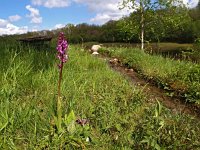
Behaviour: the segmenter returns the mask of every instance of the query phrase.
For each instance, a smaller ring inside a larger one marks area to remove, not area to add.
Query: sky
[[[110,20],[117,20],[124,16],[126,16],[131,12],[126,9],[119,10],[119,5],[122,0],[1,0],[0,5],[0,35],[9,34],[18,34],[25,33],[29,31],[50,30],[60,28],[68,24],[79,24],[81,23],[96,24],[100,25]],[[187,3],[189,7],[194,7],[198,4],[198,0],[183,0],[186,5]]]

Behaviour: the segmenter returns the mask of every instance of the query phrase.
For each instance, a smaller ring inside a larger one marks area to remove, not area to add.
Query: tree
[[[175,6],[173,5],[182,6],[182,1],[176,0],[123,0],[122,4],[122,8],[128,8],[134,11],[134,15],[135,14],[139,13],[140,19],[139,26],[140,24],[139,31],[140,29],[140,34],[139,38],[141,42],[141,49],[142,51],[144,49],[144,45],[145,29],[148,24],[148,22],[155,21],[148,18],[154,18],[154,16],[157,11],[157,10],[170,8],[173,7]],[[138,13],[135,13],[136,12]]]
[[[102,35],[101,41],[104,42],[118,42],[119,40],[118,41],[119,37],[119,31],[117,25],[117,21],[111,20],[105,23],[105,24],[101,26],[102,30],[102,34],[101,37]]]
[[[132,14],[134,13],[130,14],[130,16],[126,17],[124,17],[117,22],[117,27],[119,28],[119,32],[121,39],[121,41],[128,42],[140,42],[138,38],[140,36],[139,31],[139,15],[137,14]]]
[[[159,43],[161,39],[166,39],[174,41],[185,42],[189,39],[192,38],[192,34],[186,34],[191,32],[190,28],[191,24],[191,19],[188,14],[188,9],[185,7],[178,7],[174,6],[166,9],[162,9],[156,10],[152,16],[150,21],[147,27],[146,28],[147,31],[146,34],[153,36],[154,40],[155,40]],[[147,37],[150,38],[152,37]]]
[[[199,31],[200,27],[200,0],[198,4],[195,8],[191,9],[190,8],[189,14],[192,19],[192,29],[194,36],[194,38],[199,38],[200,36],[200,29]]]

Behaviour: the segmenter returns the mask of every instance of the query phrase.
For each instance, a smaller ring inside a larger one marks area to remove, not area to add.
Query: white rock
[[[94,52],[98,52],[99,48],[101,48],[101,45],[93,45],[91,49],[93,53]]]
[[[93,52],[92,55],[98,55],[100,53],[96,52]]]
[[[129,69],[130,73],[131,72],[135,71],[133,69]]]

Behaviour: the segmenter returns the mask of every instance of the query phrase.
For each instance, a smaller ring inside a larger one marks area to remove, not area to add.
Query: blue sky
[[[98,24],[102,24],[112,19],[116,20],[124,16],[129,14],[129,10],[118,10],[119,4],[122,0],[1,0],[0,9],[0,35],[9,34],[24,33],[28,31],[36,31],[45,29],[49,30],[62,27],[68,23],[77,24],[81,23]],[[189,3],[190,7],[192,7],[198,3],[198,0],[183,0],[185,4]]]

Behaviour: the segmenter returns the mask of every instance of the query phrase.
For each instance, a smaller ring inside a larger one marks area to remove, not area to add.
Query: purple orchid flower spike
[[[63,63],[66,63],[68,59],[67,51],[68,47],[68,44],[64,37],[64,33],[62,31],[59,35],[57,46],[57,56],[60,61],[60,64],[58,66],[60,70],[63,66]]]

